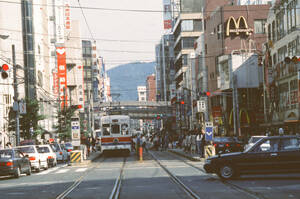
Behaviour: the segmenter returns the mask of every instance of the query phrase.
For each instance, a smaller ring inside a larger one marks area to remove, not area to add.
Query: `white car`
[[[14,148],[20,151],[24,154],[29,156],[30,164],[31,164],[31,168],[39,172],[42,168],[46,170],[47,168],[48,170],[48,165],[47,158],[48,157],[44,156],[38,152],[37,147],[36,145],[28,145],[24,146],[19,146]]]
[[[68,160],[68,156],[67,152],[62,144],[54,143],[50,145],[55,153],[56,153],[57,162],[61,161],[62,162],[66,162]]]
[[[249,143],[245,145],[244,149],[246,150],[250,148],[252,146],[258,141],[264,137],[267,137],[265,136],[251,136],[248,142]]]
[[[56,166],[57,165],[57,161],[56,154],[53,150],[51,146],[50,148],[50,145],[38,145],[37,147],[38,151],[41,155],[46,157],[48,162],[48,165],[52,167]]]

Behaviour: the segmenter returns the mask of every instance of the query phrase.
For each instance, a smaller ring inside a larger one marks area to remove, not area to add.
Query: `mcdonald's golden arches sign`
[[[232,16],[228,18],[226,29],[226,36],[228,36],[232,33],[233,34],[239,35],[241,33],[245,33],[247,35],[251,35],[251,34],[253,31],[253,29],[249,28],[246,19],[242,16],[240,16],[237,20]]]

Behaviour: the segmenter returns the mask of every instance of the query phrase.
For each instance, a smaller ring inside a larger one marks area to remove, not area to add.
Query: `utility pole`
[[[165,57],[165,52],[164,47],[165,49],[164,44],[164,36],[166,35],[163,35],[162,40],[162,46],[163,62],[163,77],[164,93],[164,101],[167,101],[167,97],[166,82],[166,72]]]
[[[202,32],[203,30],[202,37],[202,43],[201,41],[202,47],[202,59],[203,75],[203,89],[206,93],[208,90],[208,83],[207,72],[207,68],[205,64],[205,58],[206,54],[205,51],[205,47],[204,28],[204,8],[202,8]],[[208,112],[208,96],[206,96],[205,98],[205,102],[206,108],[204,109],[206,109],[204,113],[205,122],[207,122],[209,121]]]
[[[17,75],[17,70],[15,54],[15,46],[13,43],[12,48],[12,53],[13,71],[13,78],[14,96],[14,105],[16,108],[16,119],[15,117],[16,123],[16,145],[19,146],[20,144],[20,136],[19,121],[20,112],[19,114],[18,94]]]

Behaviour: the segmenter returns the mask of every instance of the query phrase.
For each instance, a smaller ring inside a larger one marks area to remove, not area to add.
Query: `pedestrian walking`
[[[206,144],[205,139],[205,133],[203,129],[201,133],[202,134],[201,143],[201,147],[200,145],[201,151],[200,157],[203,158],[204,156],[204,152],[205,142]]]
[[[148,154],[147,143],[146,138],[144,135],[142,138],[142,146],[144,152],[145,150]]]
[[[196,142],[197,152],[200,156],[201,152],[201,144],[202,134],[199,132],[198,131],[196,138]]]
[[[90,149],[91,145],[90,140],[89,138],[86,138],[86,142],[85,142],[87,149],[87,157],[89,157],[90,153]]]
[[[190,140],[191,138],[191,153],[194,154],[196,153],[196,135],[193,135],[192,133]]]

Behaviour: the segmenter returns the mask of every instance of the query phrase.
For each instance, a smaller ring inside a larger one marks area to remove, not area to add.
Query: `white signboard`
[[[80,146],[80,123],[78,118],[73,119],[75,118],[73,118],[71,122],[72,137],[70,138],[72,138],[72,142],[73,146]]]
[[[197,112],[205,112],[206,109],[205,102],[204,100],[198,100],[197,103]]]

